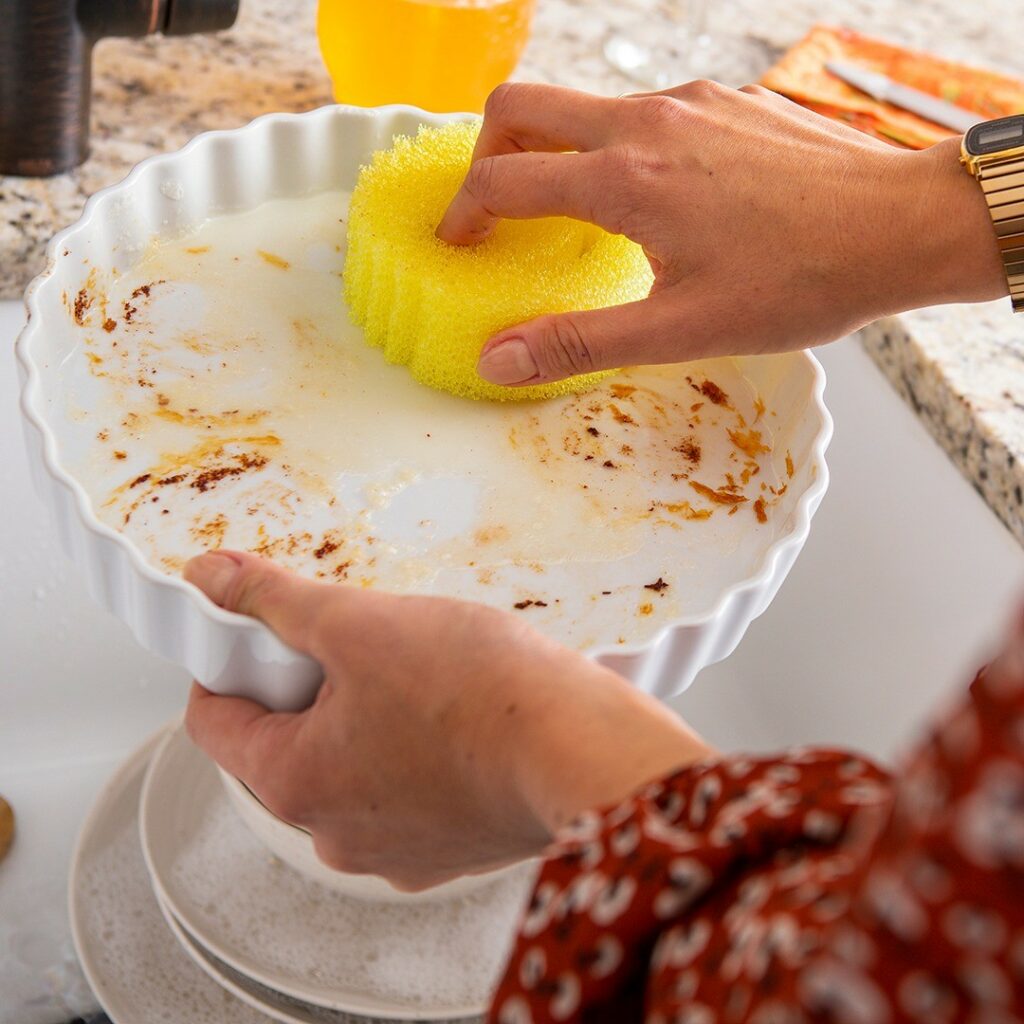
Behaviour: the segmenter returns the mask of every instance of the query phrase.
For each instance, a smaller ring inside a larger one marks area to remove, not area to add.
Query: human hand
[[[196,684],[185,721],[192,739],[228,771],[240,778],[274,814],[311,831],[319,858],[341,871],[380,874],[401,888],[420,888],[540,853],[558,827],[588,807],[617,802],[647,781],[712,753],[676,716],[615,674],[540,635],[517,617],[485,606],[447,599],[396,595],[308,581],[256,556],[216,551],[190,561],[184,574],[220,606],[262,619],[285,641],[318,660],[326,679],[312,707],[302,713],[271,713],[251,700],[215,696]]]
[[[699,80],[662,93],[612,99],[545,85],[504,85],[489,100],[472,168],[436,233],[453,244],[470,244],[486,237],[498,219],[565,215],[595,223],[643,245],[656,276],[649,299],[609,309],[541,317],[503,331],[484,345],[479,365],[480,376],[499,385],[534,384],[621,365],[683,361],[702,357],[799,349],[833,340],[883,315],[934,303],[995,299],[1008,291],[982,190],[959,165],[957,139],[918,153],[900,150],[811,112],[756,85],[737,90]]]

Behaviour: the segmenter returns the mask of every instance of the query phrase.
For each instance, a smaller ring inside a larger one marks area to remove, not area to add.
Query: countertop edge
[[[905,316],[891,316],[862,328],[860,334],[861,344],[891,384],[912,409],[950,459],[1016,539],[1024,546],[1024,493],[1021,482],[1022,468],[1017,454],[970,399],[958,390],[948,374],[923,345]]]

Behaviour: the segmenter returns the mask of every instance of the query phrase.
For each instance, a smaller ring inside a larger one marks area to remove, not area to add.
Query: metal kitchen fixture
[[[108,36],[139,37],[155,33],[178,35],[210,32],[230,27],[236,19],[240,0],[0,0],[0,174],[27,176],[52,176],[77,166],[88,156],[92,48],[97,41]]]

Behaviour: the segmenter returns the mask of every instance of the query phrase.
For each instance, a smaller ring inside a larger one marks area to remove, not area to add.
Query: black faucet
[[[88,155],[92,47],[99,39],[109,36],[142,36],[157,32],[174,36],[229,28],[235,21],[240,0],[0,0],[0,174],[27,176],[51,176],[78,166]]]

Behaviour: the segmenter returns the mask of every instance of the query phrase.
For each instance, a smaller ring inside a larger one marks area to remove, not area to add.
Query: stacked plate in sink
[[[187,1020],[195,1024],[243,1024],[270,1019],[303,1024],[365,1020],[462,1020],[482,1015],[501,973],[535,870],[528,864],[509,870],[470,892],[439,892],[436,898],[374,902],[334,890],[301,874],[271,855],[239,817],[212,762],[191,744],[179,722],[172,724],[133,754],[101,793],[82,830],[73,861],[70,883],[70,914],[78,956],[98,999],[115,1024]]]

